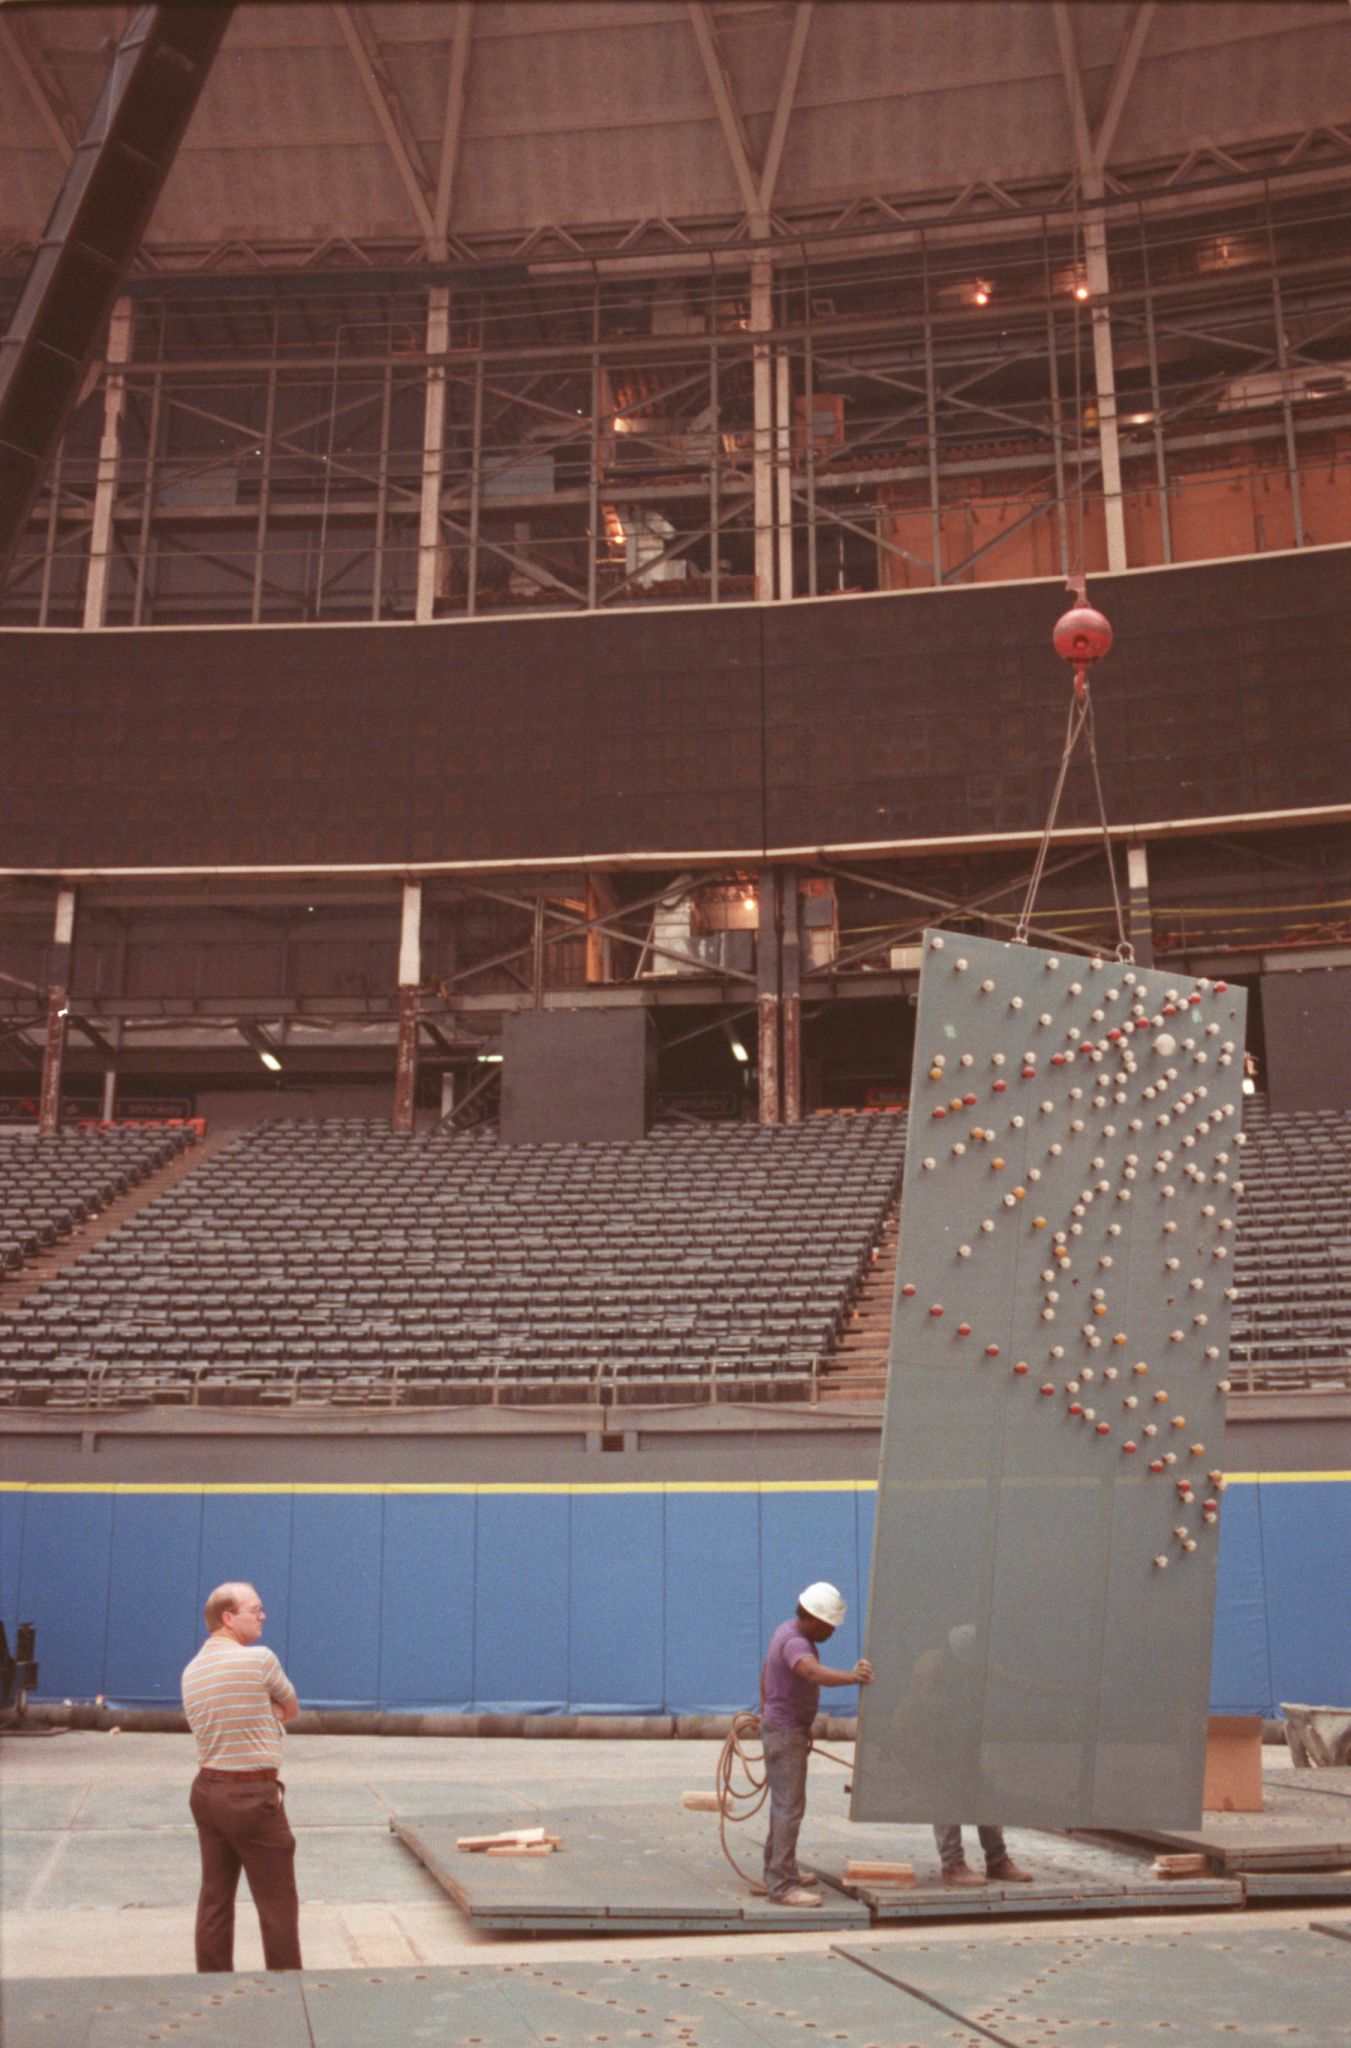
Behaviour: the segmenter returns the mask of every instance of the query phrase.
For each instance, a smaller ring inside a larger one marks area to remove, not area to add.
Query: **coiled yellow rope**
[[[728,1824],[741,1824],[754,1818],[769,1797],[769,1785],[764,1765],[760,1715],[745,1710],[734,1716],[718,1757],[715,1778],[720,1827],[720,1841],[724,1856],[738,1876],[754,1889],[760,1881],[745,1871],[734,1857],[728,1841]],[[810,1752],[849,1770],[850,1760],[818,1747],[813,1741]]]

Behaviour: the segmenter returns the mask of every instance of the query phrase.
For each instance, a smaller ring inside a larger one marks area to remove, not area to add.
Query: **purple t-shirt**
[[[771,1637],[765,1664],[763,1725],[780,1730],[811,1728],[819,1708],[820,1686],[797,1675],[794,1666],[802,1657],[816,1657],[816,1648],[803,1634],[800,1622],[795,1618],[779,1624]]]

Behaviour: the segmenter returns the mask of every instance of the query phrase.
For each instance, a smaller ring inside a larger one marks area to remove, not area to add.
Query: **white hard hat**
[[[845,1600],[835,1586],[827,1582],[813,1582],[799,1596],[799,1606],[809,1614],[833,1628],[839,1626],[843,1622],[847,1609]]]

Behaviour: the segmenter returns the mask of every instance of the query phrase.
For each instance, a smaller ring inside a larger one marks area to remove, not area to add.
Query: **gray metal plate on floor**
[[[201,2048],[416,2048],[517,2048],[517,2044],[552,2042],[560,2048],[597,2048],[597,2044],[650,2041],[677,2048],[800,2048],[804,2038],[835,2042],[842,2048],[984,2048],[989,2037],[959,2024],[919,1999],[834,1953],[567,1964],[322,1972],[270,1977],[200,1976],[104,1979],[16,1980],[6,1992],[7,2048],[137,2048],[189,2038]]]
[[[1131,1838],[1171,1850],[1204,1852],[1223,1871],[1336,1868],[1351,1863],[1351,1803],[1267,1779],[1264,1785],[1265,1810],[1260,1813],[1206,1813],[1198,1830],[1132,1830]]]
[[[151,2044],[190,2040],[200,2048],[313,2048],[298,1975],[274,1973],[246,1975],[34,1979],[10,1978],[4,1989],[5,2048],[151,2048]]]
[[[1311,1931],[1343,1941],[1351,1943],[1351,1918],[1337,1922],[1311,1922]]]
[[[1238,1873],[1237,1879],[1248,1902],[1304,1897],[1319,1899],[1351,1898],[1351,1868],[1322,1870],[1281,1870]]]
[[[456,1845],[460,1832],[492,1832],[479,1824],[467,1830],[400,1816],[390,1822],[395,1833],[478,1926],[514,1931],[636,1931],[779,1932],[803,1927],[866,1928],[871,1920],[865,1905],[828,1890],[820,1908],[794,1910],[754,1896],[722,1858],[716,1832],[676,1809],[608,1807],[596,1816],[572,1809],[551,1828],[565,1839],[562,1851],[546,1858],[511,1858],[461,1852]],[[755,1859],[748,1846],[742,1860],[752,1869]]]
[[[1311,1932],[1226,1929],[1131,1932],[1106,1929],[964,1941],[837,1945],[837,1951],[1005,2048],[1035,2048],[1053,2040],[1057,2048],[1092,2042],[1095,2048],[1149,2048],[1163,2036],[1186,2043],[1186,2048],[1264,2042],[1276,2037],[1316,2048],[1338,2048],[1351,2041],[1351,1953]]]
[[[875,1855],[886,1860],[909,1860],[916,1867],[917,1883],[913,1888],[860,1884],[848,1888],[871,1908],[877,1921],[974,1918],[1011,1915],[1046,1916],[1242,1907],[1243,1883],[1236,1877],[1210,1876],[1181,1881],[1153,1877],[1148,1859],[1124,1847],[1020,1830],[1014,1859],[1028,1868],[1034,1880],[1028,1884],[990,1884],[968,1890],[939,1883],[931,1829],[886,1829],[890,1841],[876,1842],[883,1829],[826,1823],[813,1829],[814,1865],[832,1882],[842,1884],[846,1858]],[[820,1839],[824,1833],[828,1845],[823,1854]],[[874,1838],[865,1845],[859,1836]]]
[[[983,2037],[971,2030],[954,2031],[950,2018],[830,1954],[575,1964],[433,1971],[371,1979],[355,1971],[307,1981],[306,1995],[315,2048],[363,2048],[376,2043],[437,2043],[439,2048],[508,2048],[508,2043],[551,2042],[562,2048],[592,2048],[592,2044],[651,2041],[689,2048],[801,2048],[803,2038],[833,2041],[845,2048],[985,2048]]]

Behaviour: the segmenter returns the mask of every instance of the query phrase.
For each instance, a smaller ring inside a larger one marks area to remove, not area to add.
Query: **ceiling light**
[[[990,287],[983,282],[978,282],[973,292],[973,300],[976,305],[982,307],[988,305],[990,298]]]
[[[503,1063],[503,1054],[499,1052],[491,1053],[480,1052],[476,1056],[477,1062],[483,1064],[498,1064]]]
[[[1074,286],[1074,297],[1079,301],[1086,301],[1090,296],[1090,288],[1086,283],[1081,281]]]
[[[282,1062],[273,1051],[259,1051],[259,1057],[262,1064],[271,1072],[282,1072]]]
[[[733,1033],[729,1033],[730,1048],[735,1059],[740,1063],[745,1064],[749,1062],[749,1054],[741,1039]]]

